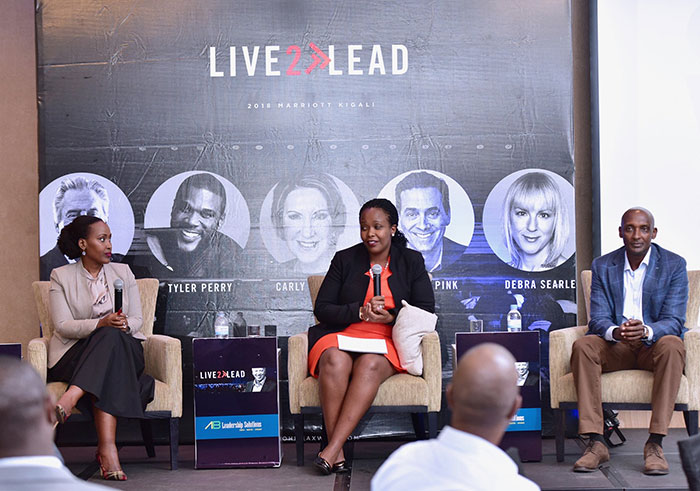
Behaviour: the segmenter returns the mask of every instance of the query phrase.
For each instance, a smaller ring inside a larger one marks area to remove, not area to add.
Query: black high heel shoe
[[[350,471],[351,469],[347,464],[345,460],[333,464],[332,468],[332,472],[335,473],[346,473]]]
[[[321,474],[326,475],[330,475],[333,471],[333,467],[324,459],[319,455],[313,460],[313,465],[318,469]]]

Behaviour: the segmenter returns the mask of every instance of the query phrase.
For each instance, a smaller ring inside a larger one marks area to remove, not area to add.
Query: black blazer
[[[370,268],[369,254],[364,244],[360,243],[347,249],[337,252],[331,262],[329,269],[321,286],[314,307],[314,314],[320,323],[309,329],[309,351],[323,335],[342,331],[350,324],[360,322],[359,310],[365,298],[371,277],[365,274]],[[390,261],[389,268],[393,274],[387,280],[394,299],[396,307],[388,311],[395,317],[402,307],[401,301],[405,300],[410,304],[430,312],[435,312],[435,303],[433,289],[421,253],[409,249],[392,245],[390,251]]]

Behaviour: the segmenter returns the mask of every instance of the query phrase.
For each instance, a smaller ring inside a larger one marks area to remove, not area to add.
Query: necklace
[[[388,257],[384,267],[383,270],[386,270],[388,267],[389,261],[389,257]],[[372,268],[371,270],[372,264],[372,262],[369,271],[371,275],[372,273]],[[373,264],[378,264],[376,263],[375,263]]]

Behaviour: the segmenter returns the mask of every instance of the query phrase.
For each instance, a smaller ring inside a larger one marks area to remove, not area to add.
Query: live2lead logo
[[[328,68],[329,75],[364,75],[366,70],[366,75],[386,75],[387,71],[381,44],[374,44],[369,55],[369,63],[363,62],[363,45],[347,45],[347,71],[337,68],[335,64],[335,45],[329,45],[327,49],[328,55],[312,42],[309,43],[311,62],[302,72],[308,75],[316,68],[321,69]],[[392,44],[390,53],[391,65],[391,75],[404,75],[408,70],[408,50],[406,46],[401,44]],[[243,59],[246,72],[249,77],[255,76],[260,56],[261,46],[241,46],[240,55]],[[265,76],[281,76],[282,72],[278,69],[280,46],[276,45],[264,46]],[[289,45],[285,52],[291,59],[285,72],[287,76],[301,76],[303,66],[299,66],[302,53],[301,47],[297,45]],[[210,77],[225,77],[224,64],[219,65],[222,69],[218,70],[217,61],[217,47],[209,46]],[[230,46],[228,52],[228,77],[237,77],[239,51],[236,46]]]

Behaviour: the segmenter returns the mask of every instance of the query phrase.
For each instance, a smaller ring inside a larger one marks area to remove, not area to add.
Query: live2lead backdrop
[[[366,200],[380,195],[401,202],[401,225],[412,247],[422,251],[434,279],[445,379],[451,375],[453,333],[467,329],[469,316],[484,320],[485,330],[501,329],[511,302],[520,304],[525,328],[542,330],[545,355],[547,331],[575,324],[575,290],[570,6],[568,1],[320,2],[180,1],[155,2],[44,0],[37,5],[41,155],[40,192],[42,276],[65,261],[54,248],[57,231],[79,212],[104,216],[113,229],[115,258],[129,263],[137,275],[162,279],[156,330],[176,336],[211,335],[216,311],[241,312],[248,324],[275,324],[280,337],[302,332],[313,323],[305,276],[325,272],[333,252],[359,242],[358,208]]]

